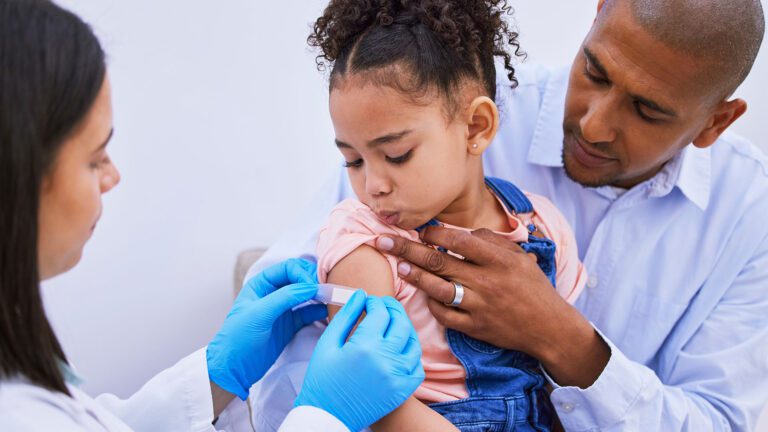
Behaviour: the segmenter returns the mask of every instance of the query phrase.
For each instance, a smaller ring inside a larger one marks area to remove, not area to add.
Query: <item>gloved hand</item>
[[[292,308],[312,298],[317,290],[316,265],[305,260],[292,259],[268,268],[247,282],[236,299],[234,305],[221,328],[207,348],[207,361],[209,378],[223,389],[245,400],[252,385],[263,377],[298,330],[312,322],[327,317],[326,305],[310,305],[292,312]]]
[[[339,311],[320,338],[310,361],[302,389],[294,406],[308,405],[323,409],[333,415],[354,432],[372,424],[402,404],[424,380],[424,372],[421,360],[421,348],[414,329],[402,306],[392,298],[367,297],[363,291],[357,291],[343,308]],[[350,338],[349,334],[364,311],[368,313]]]

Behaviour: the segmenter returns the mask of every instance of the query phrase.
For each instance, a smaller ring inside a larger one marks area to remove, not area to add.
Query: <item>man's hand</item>
[[[422,239],[427,243],[445,248],[466,258],[461,260],[427,246],[398,237],[381,237],[376,243],[380,251],[405,260],[397,267],[400,277],[430,295],[429,309],[441,324],[500,347],[525,352],[540,360],[548,372],[560,385],[586,388],[593,384],[608,362],[610,350],[588,321],[558,295],[535,261],[518,245],[488,230],[478,230],[471,233],[439,227],[428,227],[422,234]],[[455,289],[451,281],[461,283],[465,289],[464,299],[459,307],[445,306],[454,299]]]

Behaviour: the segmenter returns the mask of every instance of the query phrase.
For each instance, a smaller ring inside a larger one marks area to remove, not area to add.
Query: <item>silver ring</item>
[[[463,301],[465,290],[461,283],[451,281],[455,289],[454,299],[449,303],[445,303],[446,306],[455,307],[459,307],[462,301]]]

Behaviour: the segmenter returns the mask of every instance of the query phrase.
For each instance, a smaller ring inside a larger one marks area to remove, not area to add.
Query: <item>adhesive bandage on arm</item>
[[[332,284],[318,284],[318,290],[313,299],[317,302],[339,306],[344,306],[358,289]]]

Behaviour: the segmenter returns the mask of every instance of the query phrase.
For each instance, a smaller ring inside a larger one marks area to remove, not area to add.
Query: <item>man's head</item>
[[[750,72],[764,35],[764,19],[760,0],[600,0],[598,15],[573,64],[565,110],[563,159],[566,171],[573,180],[588,186],[612,185],[629,188],[652,177],[689,143],[702,148],[711,146],[723,132],[747,110],[744,100],[729,98]]]

